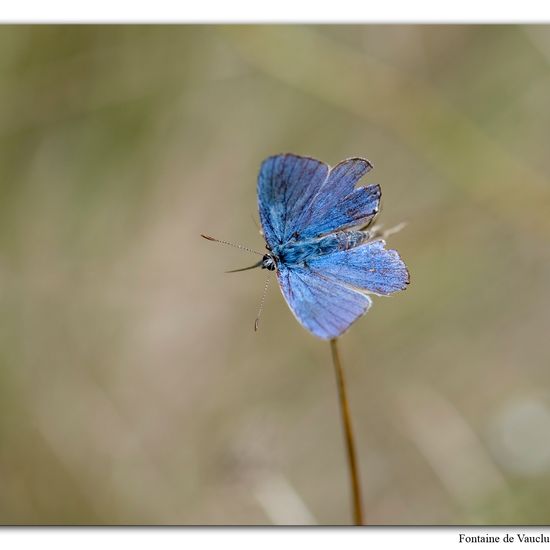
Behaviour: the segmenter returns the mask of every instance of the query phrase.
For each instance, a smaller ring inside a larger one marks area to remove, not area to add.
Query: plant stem
[[[331,351],[334,366],[336,374],[339,398],[347,450],[349,470],[353,501],[353,512],[355,525],[364,525],[361,490],[355,447],[354,439],[346,391],[345,380],[338,347],[337,338],[330,340]]]

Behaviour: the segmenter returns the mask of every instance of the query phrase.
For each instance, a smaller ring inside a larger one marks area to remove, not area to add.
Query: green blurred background
[[[358,443],[368,522],[379,524],[550,523],[550,474],[550,26],[395,26],[5,26],[0,28],[0,510],[1,524],[345,524],[351,520],[345,454],[328,344],[309,335],[296,322],[274,284],[268,295],[259,333],[252,331],[266,272],[222,273],[254,262],[253,256],[201,240],[201,232],[261,249],[264,245],[256,227],[255,183],[260,162],[272,153],[291,152],[316,157],[333,164],[349,156],[366,156],[376,165],[366,181],[382,185],[385,206],[379,219],[387,228],[405,220],[409,225],[389,240],[409,265],[412,283],[405,293],[375,300],[373,308],[341,340]]]

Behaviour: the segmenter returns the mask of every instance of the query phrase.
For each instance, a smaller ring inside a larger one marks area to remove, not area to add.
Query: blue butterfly
[[[313,334],[323,339],[332,339],[339,336],[370,308],[372,301],[367,294],[388,295],[406,288],[409,282],[409,272],[396,251],[385,249],[385,242],[368,229],[379,211],[381,192],[379,184],[355,188],[356,183],[373,168],[370,162],[361,158],[346,159],[333,167],[315,159],[291,154],[283,154],[267,158],[261,165],[257,187],[259,214],[268,252],[256,266],[275,272],[283,295],[298,321]]]

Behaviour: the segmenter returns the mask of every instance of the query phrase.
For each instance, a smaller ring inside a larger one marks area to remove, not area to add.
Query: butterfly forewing
[[[262,164],[258,180],[258,202],[261,222],[266,240],[271,247],[284,243],[293,238],[301,239],[318,236],[340,229],[367,224],[378,213],[380,197],[380,188],[376,185],[355,189],[355,185],[372,167],[368,160],[357,158],[349,159],[340,163],[331,169],[328,165],[314,159],[287,154],[270,157]]]
[[[277,275],[282,292],[290,308],[300,323],[307,329],[320,338],[327,339],[335,338],[344,332],[353,322],[367,311],[371,304],[371,299],[365,295],[318,276],[305,268],[297,268],[290,269],[282,265],[277,271]]]
[[[265,238],[269,246],[273,247],[289,240],[292,235],[299,231],[298,220],[304,210],[318,192],[327,177],[329,169],[326,164],[317,160],[288,154],[270,157],[263,162],[259,173],[257,190],[258,198],[259,213]]]

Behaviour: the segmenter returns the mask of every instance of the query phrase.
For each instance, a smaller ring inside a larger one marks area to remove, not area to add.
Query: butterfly
[[[409,283],[409,271],[396,251],[385,249],[385,241],[369,228],[380,210],[381,190],[377,184],[360,187],[354,187],[373,167],[368,160],[361,158],[349,158],[332,167],[316,159],[290,154],[282,154],[268,157],[261,165],[257,186],[258,209],[267,251],[260,262],[253,266],[275,272],[284,298],[299,323],[318,338],[333,339],[345,332],[354,322],[368,311],[372,303],[369,294],[389,295],[406,288]]]

